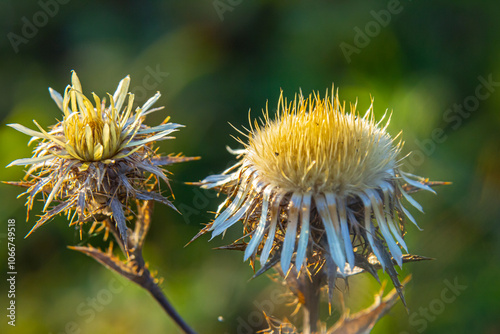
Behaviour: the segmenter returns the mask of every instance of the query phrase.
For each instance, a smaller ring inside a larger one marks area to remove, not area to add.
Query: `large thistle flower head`
[[[32,137],[30,141],[38,141],[32,157],[13,161],[7,166],[20,165],[29,166],[24,181],[10,183],[26,187],[28,216],[37,195],[43,193],[44,213],[33,228],[30,233],[59,213],[65,212],[78,214],[78,220],[70,220],[81,225],[86,221],[99,220],[103,217],[112,217],[124,241],[126,237],[126,215],[129,199],[154,200],[173,206],[163,195],[157,185],[160,178],[169,183],[164,171],[160,166],[179,161],[179,157],[162,157],[154,152],[153,143],[160,140],[170,139],[169,135],[182,125],[168,122],[168,118],[158,126],[150,127],[143,124],[146,115],[162,108],[150,109],[160,96],[159,91],[141,107],[133,108],[134,94],[128,92],[130,81],[129,75],[121,80],[114,95],[108,94],[109,103],[92,92],[92,101],[85,96],[78,75],[73,71],[71,82],[65,89],[63,96],[49,87],[51,96],[63,113],[63,119],[45,131],[35,120],[33,121],[39,131],[31,129],[19,124],[8,124],[13,128]]]
[[[337,272],[345,277],[363,266],[373,273],[378,265],[396,275],[392,261],[401,266],[404,259],[401,248],[408,251],[404,239],[404,218],[415,221],[402,202],[402,197],[419,210],[423,208],[407,193],[422,189],[433,191],[423,179],[401,172],[398,157],[403,144],[387,132],[388,120],[384,124],[374,118],[373,103],[364,115],[359,115],[354,104],[348,111],[337,95],[327,93],[323,99],[316,93],[306,98],[300,93],[290,104],[281,94],[275,119],[270,118],[267,109],[260,123],[255,121],[246,135],[247,140],[239,140],[245,148],[234,153],[240,158],[236,164],[221,174],[210,176],[200,182],[204,188],[215,188],[227,194],[227,199],[220,206],[215,219],[201,233],[212,231],[213,237],[221,234],[238,221],[243,221],[244,236],[251,240],[233,244],[234,249],[244,249],[244,260],[260,255],[261,273],[279,262],[285,275],[293,266],[296,271],[324,268],[330,278],[334,278]]]

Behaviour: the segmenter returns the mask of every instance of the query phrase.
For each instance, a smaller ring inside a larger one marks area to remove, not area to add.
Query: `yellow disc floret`
[[[352,113],[346,113],[337,96],[326,97],[322,100],[317,94],[306,99],[301,96],[289,105],[280,96],[277,119],[271,120],[265,115],[265,125],[261,128],[257,123],[250,134],[246,158],[266,182],[289,191],[332,191],[348,195],[367,188],[373,188],[392,171],[396,164],[396,157],[399,151],[399,145],[393,145],[393,139],[385,132],[385,128],[378,127],[374,120],[372,106],[363,118],[355,113],[355,106],[351,107]]]
[[[129,93],[128,104],[120,114],[120,109],[124,101],[127,94],[125,90],[119,91],[116,97],[109,95],[110,101],[110,106],[106,107],[101,101],[97,95],[92,94],[95,102],[95,108],[92,102],[81,92],[81,85],[77,76],[73,72],[72,81],[72,86],[66,89],[63,104],[64,118],[63,125],[66,142],[64,146],[67,152],[72,158],[87,162],[102,161],[114,158],[120,151],[123,147],[124,138],[130,133],[122,133],[122,129],[127,129],[127,122],[130,116],[134,99],[134,95]],[[129,77],[125,77],[125,82],[121,85],[128,87]],[[128,129],[133,130],[134,126]]]

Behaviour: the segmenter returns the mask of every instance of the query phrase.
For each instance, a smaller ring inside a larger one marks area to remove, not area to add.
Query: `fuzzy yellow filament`
[[[396,157],[399,151],[399,145],[394,146],[392,138],[374,122],[373,113],[371,107],[364,117],[359,117],[355,112],[355,106],[351,107],[351,113],[346,113],[337,96],[332,95],[330,99],[322,99],[317,95],[306,100],[301,96],[288,106],[282,95],[278,105],[279,113],[276,120],[269,120],[266,115],[265,124],[262,128],[256,123],[249,140],[246,158],[259,172],[265,182],[289,191],[316,192],[333,191],[347,195],[355,193],[363,189],[376,187],[382,178],[387,176],[386,172],[396,167]]]

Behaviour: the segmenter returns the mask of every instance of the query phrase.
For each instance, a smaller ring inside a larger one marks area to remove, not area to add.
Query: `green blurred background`
[[[423,231],[409,225],[408,244],[412,253],[433,257],[436,261],[406,265],[401,276],[412,273],[413,279],[406,291],[409,315],[400,302],[375,328],[372,333],[500,333],[500,212],[498,202],[500,186],[500,37],[499,4],[494,1],[348,1],[107,1],[25,1],[3,0],[0,4],[2,35],[0,42],[0,166],[4,166],[14,159],[31,156],[28,137],[4,125],[16,122],[33,128],[32,118],[46,128],[62,115],[49,96],[47,86],[62,92],[70,80],[70,70],[77,70],[85,93],[113,93],[119,80],[129,73],[139,104],[160,89],[163,95],[158,104],[167,108],[148,117],[148,124],[159,124],[167,114],[174,121],[188,126],[177,133],[177,139],[160,143],[161,152],[181,152],[193,156],[202,156],[202,160],[171,167],[175,203],[185,216],[157,204],[152,229],[146,243],[145,256],[164,279],[163,287],[173,304],[192,326],[201,333],[250,333],[262,328],[261,307],[278,315],[289,315],[294,309],[272,295],[283,290],[265,276],[249,281],[252,271],[240,253],[211,249],[234,240],[242,231],[234,226],[224,240],[204,237],[183,248],[218,207],[214,194],[183,184],[223,170],[233,159],[224,146],[239,147],[230,136],[238,134],[228,123],[240,127],[248,124],[248,109],[256,118],[269,100],[270,111],[274,111],[281,87],[290,99],[298,91],[327,90],[334,82],[343,100],[358,101],[359,110],[366,110],[373,95],[377,118],[388,109],[394,112],[389,130],[392,135],[403,129],[404,153],[415,152],[406,162],[407,170],[437,180],[453,181],[453,185],[438,189],[438,197],[427,192],[415,196],[425,209],[425,215],[413,211]],[[42,206],[35,207],[29,222],[25,222],[24,198],[15,199],[22,189],[0,184],[2,207],[0,214],[1,289],[0,294],[0,333],[173,333],[179,332],[147,292],[113,275],[91,259],[66,248],[80,243],[78,232],[68,227],[65,217],[57,218],[24,240]],[[6,225],[9,217],[17,220],[17,326],[11,329],[6,323]],[[371,276],[353,279],[345,303],[352,313],[371,304],[379,285]],[[0,168],[1,180],[18,180],[24,175],[21,167]],[[331,324],[340,315],[337,308],[330,317],[324,304],[324,317]],[[452,294],[445,281],[467,287]]]

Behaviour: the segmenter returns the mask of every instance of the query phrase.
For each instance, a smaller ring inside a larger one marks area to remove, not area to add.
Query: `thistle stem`
[[[116,224],[110,220],[107,221],[108,227],[113,234],[122,251],[130,260],[134,262],[137,268],[133,275],[117,270],[118,273],[144,288],[153,296],[170,318],[180,327],[185,334],[197,334],[184,320],[171,304],[162,290],[156,282],[153,276],[147,267],[142,254],[142,248],[145,236],[148,232],[151,220],[152,208],[152,202],[146,201],[144,205],[139,207],[139,213],[137,218],[135,231],[128,238],[128,247],[125,247],[119,233],[116,228]]]
[[[144,268],[143,279],[139,284],[151,294],[157,301],[163,309],[178,326],[182,329],[184,333],[189,334],[196,334],[196,332],[191,328],[189,326],[175,309],[169,301],[159,286],[155,283],[153,278],[148,269]]]
[[[320,304],[320,284],[319,280],[318,275],[312,276],[312,280],[306,275],[301,275],[301,286],[304,297],[303,312],[304,316],[303,323],[303,334],[313,334],[318,332],[318,327]]]
[[[285,280],[286,284],[292,293],[296,295],[302,304],[303,314],[303,334],[314,334],[318,333],[318,329],[320,310],[321,275],[315,274],[310,275],[302,271],[299,276],[294,266],[286,276],[278,265],[275,267],[278,272]]]

